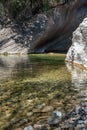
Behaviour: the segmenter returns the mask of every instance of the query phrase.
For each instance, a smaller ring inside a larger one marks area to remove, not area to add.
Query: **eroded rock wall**
[[[73,31],[77,28],[82,21],[85,16],[86,18],[87,12],[87,0],[72,0],[70,3],[59,6],[49,11],[48,13],[44,14],[39,14],[30,20],[23,20],[18,23],[15,23],[9,19],[8,19],[6,24],[3,26],[5,27],[0,30],[0,54],[6,53],[5,54],[10,53],[8,54],[21,53],[35,53],[54,52],[67,52],[72,43],[72,35]]]

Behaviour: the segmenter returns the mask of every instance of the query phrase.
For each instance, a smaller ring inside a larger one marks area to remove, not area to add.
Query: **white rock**
[[[69,50],[67,54],[66,61],[69,61],[83,65],[85,67],[87,67],[87,19],[86,17],[76,30],[73,34],[72,45]]]

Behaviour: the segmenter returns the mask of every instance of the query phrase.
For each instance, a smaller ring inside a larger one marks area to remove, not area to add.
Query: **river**
[[[65,55],[49,54],[45,54],[41,55],[39,54],[35,55],[31,54],[32,55],[14,55],[7,56],[1,55],[0,58],[0,130],[23,130],[25,126],[29,125],[33,125],[38,122],[41,123],[46,123],[53,110],[57,110],[62,112],[63,115],[65,115],[77,104],[82,101],[86,101],[87,99],[87,71],[79,69],[79,68],[73,66],[68,63],[65,63],[64,58],[65,60]],[[49,108],[49,110],[47,110],[47,105]]]

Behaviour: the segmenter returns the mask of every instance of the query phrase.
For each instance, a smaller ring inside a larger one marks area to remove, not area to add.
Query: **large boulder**
[[[72,45],[69,50],[67,54],[66,61],[69,61],[79,65],[81,65],[85,67],[87,67],[87,17],[86,17],[76,30],[73,34]]]

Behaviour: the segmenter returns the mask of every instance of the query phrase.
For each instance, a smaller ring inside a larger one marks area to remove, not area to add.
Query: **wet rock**
[[[34,127],[35,129],[42,130],[47,130],[46,126],[45,125],[35,124]]]
[[[51,106],[47,106],[43,108],[41,112],[45,112],[44,113],[48,112],[52,112],[54,108]]]
[[[23,129],[25,130],[33,130],[35,129],[31,126],[28,126]]]
[[[38,124],[34,124],[34,128],[37,129],[39,129],[40,130],[42,126],[43,125]]]
[[[87,118],[84,122],[87,128]]]
[[[45,127],[47,126],[42,126],[40,130],[49,130]]]
[[[52,127],[59,126],[60,120],[62,117],[62,112],[58,111],[53,111],[52,116],[53,117],[49,117],[47,121],[50,126]]]
[[[47,121],[48,123],[51,127],[59,126],[59,124],[60,120],[56,118],[50,117],[50,119],[49,117]]]
[[[0,31],[2,29],[2,25],[0,23]]]
[[[87,130],[87,128],[82,128],[82,130]]]
[[[83,124],[85,122],[82,120],[78,120],[77,124],[78,123],[79,124]]]
[[[29,116],[29,117],[33,115],[33,112],[29,112],[28,111],[27,116]]]
[[[54,129],[56,130],[61,130],[60,126],[59,128]]]
[[[53,115],[51,115],[55,118],[61,119],[62,117],[62,112],[58,111],[53,111]]]
[[[81,128],[80,127],[76,127],[73,129],[77,130],[81,130]]]
[[[35,106],[35,108],[40,109],[42,109],[45,105],[45,103],[41,104],[39,104]]]
[[[17,130],[24,130],[21,128],[16,128],[18,129],[14,129]]]

